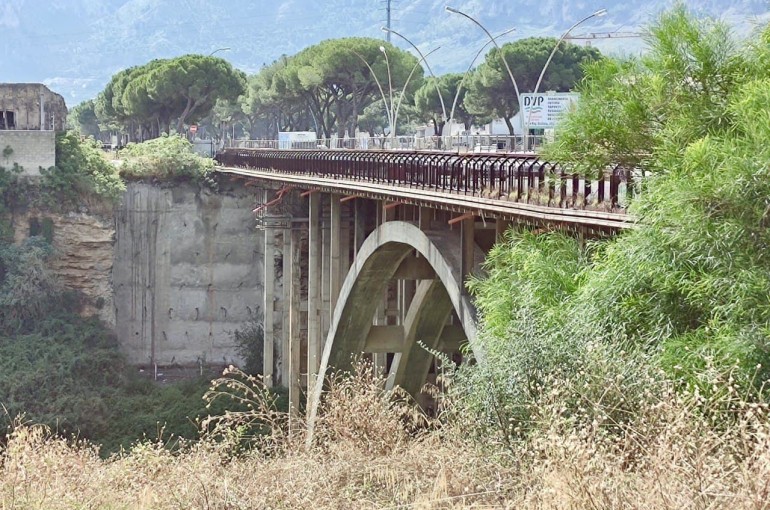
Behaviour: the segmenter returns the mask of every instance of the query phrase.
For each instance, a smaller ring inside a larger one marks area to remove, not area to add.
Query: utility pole
[[[391,26],[391,0],[386,0],[387,4],[386,7],[387,19],[387,23],[386,23],[388,30],[386,37],[386,40],[389,44],[391,41],[391,35],[390,31],[392,27]]]

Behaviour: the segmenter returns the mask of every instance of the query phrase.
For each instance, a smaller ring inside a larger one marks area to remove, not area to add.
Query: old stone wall
[[[0,167],[11,168],[15,163],[24,168],[24,175],[38,176],[40,167],[46,169],[55,165],[55,131],[12,131],[0,130]]]
[[[14,130],[47,130],[62,131],[66,124],[67,110],[65,102],[62,96],[53,92],[44,85],[39,83],[0,83],[0,128]]]
[[[188,184],[165,188],[135,182],[129,186],[122,204],[116,213],[116,239],[112,276],[116,330],[120,344],[131,362],[138,364],[168,364],[225,363],[237,361],[231,333],[258,317],[262,293],[263,241],[256,231],[253,213],[254,201],[252,193],[246,188],[232,187],[228,192],[216,193]]]

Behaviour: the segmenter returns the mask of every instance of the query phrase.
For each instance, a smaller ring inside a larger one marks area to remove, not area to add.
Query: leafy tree
[[[233,69],[229,63],[217,57],[194,55],[186,55],[172,59],[160,59],[121,71],[114,76],[95,101],[95,113],[100,122],[105,125],[109,123],[120,126],[131,135],[129,139],[142,139],[159,136],[163,132],[168,132],[174,122],[177,132],[182,132],[186,122],[206,117],[220,98],[235,101],[244,90],[245,78],[242,72]]]
[[[770,27],[740,48],[721,23],[690,17],[682,7],[664,14],[648,31],[649,53],[640,59],[594,62],[579,87],[582,100],[556,132],[556,140],[543,155],[588,171],[602,171],[620,161],[648,174],[630,208],[637,226],[609,240],[591,242],[585,247],[566,234],[511,231],[487,258],[487,277],[470,283],[483,321],[480,335],[486,362],[466,371],[457,382],[467,408],[479,418],[470,421],[478,434],[495,431],[510,443],[537,420],[537,396],[558,394],[564,415],[578,425],[606,422],[608,430],[635,415],[634,406],[655,390],[655,381],[666,378],[701,396],[725,396],[736,390],[759,399],[756,389],[768,383],[770,359],[770,261],[765,253],[770,239],[770,124],[767,120],[767,106],[770,102]],[[714,418],[719,412],[704,405],[703,412]],[[620,395],[607,381],[619,381]],[[732,408],[719,419],[732,419]],[[601,402],[601,406],[585,406],[586,402]]]
[[[98,139],[100,137],[101,131],[95,111],[95,105],[94,100],[87,100],[77,105],[69,111],[68,117],[68,121],[77,132],[84,136],[91,136]]]
[[[261,124],[267,138],[276,138],[279,131],[306,131],[313,125],[313,118],[308,106],[307,100],[300,95],[292,94],[288,91],[282,70],[287,65],[288,59],[284,57],[268,66],[264,66],[257,74],[249,77],[245,93],[239,100],[242,109],[251,123],[252,129],[256,129]]]
[[[644,58],[621,64],[598,63],[590,70],[577,111],[566,119],[555,145],[547,150],[548,156],[571,160],[586,171],[598,171],[615,158],[605,151],[617,150],[618,160],[650,173],[641,197],[632,210],[638,216],[640,228],[620,238],[607,251],[584,298],[616,321],[613,327],[641,341],[663,344],[663,356],[672,367],[696,364],[699,356],[710,352],[718,366],[739,363],[751,372],[759,361],[766,367],[769,344],[760,332],[770,320],[766,297],[770,292],[770,265],[762,253],[770,237],[767,202],[770,190],[766,177],[770,126],[757,120],[766,110],[770,74],[762,63],[769,53],[766,45],[756,44],[743,51],[737,48],[724,25],[707,20],[695,20],[680,8],[665,15],[649,31],[650,53]],[[770,38],[766,29],[760,40]],[[622,286],[609,284],[621,280]]]
[[[425,80],[422,85],[415,93],[414,101],[417,114],[422,121],[431,122],[434,128],[434,133],[438,136],[442,136],[444,125],[449,119],[443,117],[444,113],[448,116],[452,114],[452,103],[463,80],[463,74],[455,73],[440,76],[436,78],[430,77]],[[472,121],[472,117],[465,108],[463,100],[467,89],[461,89],[454,112],[455,118],[459,119],[469,128]],[[437,87],[441,94],[440,99]],[[444,104],[442,105],[441,98],[443,98]]]
[[[500,49],[492,48],[487,54],[483,63],[478,66],[468,83],[468,91],[465,97],[465,107],[469,113],[487,118],[503,118],[512,136],[515,132],[510,120],[519,110],[518,98],[510,78],[500,56],[501,52],[515,79],[520,93],[533,92],[540,73],[557,41],[552,38],[527,38],[503,45]],[[582,65],[600,59],[598,49],[561,42],[547,70],[540,87],[539,91],[552,90],[562,92],[571,90],[582,78]]]
[[[74,209],[92,202],[94,198],[111,203],[117,202],[125,189],[125,185],[119,176],[116,167],[106,160],[101,149],[101,144],[90,138],[82,140],[75,132],[69,131],[56,136],[56,166],[41,170],[41,193],[45,206],[53,210]]]
[[[209,113],[219,98],[229,98],[234,100],[244,91],[245,77],[242,72],[233,69],[231,65],[223,59],[211,56],[193,55],[186,55],[177,58],[164,61],[148,72],[140,84],[146,88],[147,96],[157,104],[168,108],[171,113],[171,118],[177,119],[176,130],[181,133],[187,121],[201,118]],[[133,105],[138,100],[131,95],[129,104]]]
[[[355,130],[359,114],[380,96],[377,82],[381,85],[385,93],[389,94],[391,85],[394,92],[402,89],[407,83],[407,78],[412,75],[407,87],[408,94],[417,88],[422,77],[422,71],[416,58],[408,53],[380,40],[365,38],[345,38],[328,40],[307,48],[288,60],[285,67],[280,70],[279,82],[291,96],[304,99],[314,117],[314,121],[324,136],[329,137],[335,125],[340,138],[347,130],[351,135]],[[387,54],[387,60],[380,48]]]
[[[386,129],[389,128],[386,110],[384,102],[380,99],[367,106],[359,116],[358,121],[359,128],[367,132],[372,138],[378,134],[384,134]]]
[[[213,185],[210,174],[213,169],[214,163],[212,159],[199,156],[193,150],[191,143],[184,137],[180,135],[164,135],[160,137],[137,144],[131,143],[118,153],[123,162],[119,170],[122,176],[131,179],[139,179],[150,178],[167,180],[178,179],[190,179],[203,182],[209,185]]]

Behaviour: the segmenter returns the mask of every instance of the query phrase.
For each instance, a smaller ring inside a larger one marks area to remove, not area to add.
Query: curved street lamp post
[[[381,27],[382,32],[391,33],[400,37],[414,48],[420,56],[422,61],[424,62],[430,74],[433,78],[442,108],[443,120],[445,121],[447,120],[445,104],[439,86],[438,80],[430,67],[425,55],[423,55],[419,48],[407,38],[403,35],[396,31],[385,27]]]
[[[211,53],[210,52],[208,56],[212,56],[216,53],[222,51],[228,51],[232,48],[228,47],[224,47],[213,50]]]
[[[551,52],[540,73],[534,89],[533,96],[537,94],[546,70],[560,45],[576,27],[589,20],[595,17],[601,17],[607,14],[607,9],[601,9],[580,20],[571,26],[558,40]],[[526,117],[526,122],[523,127],[525,131],[525,138],[528,137],[529,133],[532,110],[531,106]],[[523,115],[521,120],[524,120]]]
[[[452,124],[454,117],[454,113],[461,90],[476,61],[481,54],[493,41],[487,41],[478,51],[472,60],[458,85],[450,112],[449,123]],[[508,34],[515,31],[517,28],[511,28],[494,37],[495,40]]]
[[[419,65],[429,55],[437,51],[440,47],[435,48],[422,57],[413,67],[405,82],[394,109],[392,90],[392,81],[388,57],[384,47],[380,45],[380,50],[384,53],[388,70],[390,104],[389,104],[382,85],[373,69],[366,59],[356,51],[351,50],[368,68],[378,87],[385,107],[389,125],[391,142],[391,148],[394,148],[395,135],[395,131],[397,124],[398,113],[407,87],[414,73]]]
[[[446,11],[463,16],[475,24],[484,31],[490,40],[490,41],[498,50],[501,59],[512,83],[518,100],[520,96],[518,85],[500,47],[497,43],[495,38],[491,34],[480,22],[468,14],[449,6],[445,6]]]

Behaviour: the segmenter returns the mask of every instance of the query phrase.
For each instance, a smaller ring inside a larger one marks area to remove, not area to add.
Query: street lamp
[[[424,62],[430,74],[433,78],[442,108],[442,113],[444,121],[447,119],[446,111],[444,102],[443,97],[440,90],[438,80],[429,65],[425,57],[417,46],[408,39],[408,38],[396,31],[386,27],[381,27],[382,32],[391,33],[398,36],[404,40],[414,48],[420,56],[422,61]]]
[[[407,87],[414,73],[424,58],[438,50],[441,47],[437,47],[429,52],[415,64],[407,77],[398,100],[394,108],[392,102],[392,82],[390,89],[391,104],[388,107],[388,102],[380,82],[376,74],[371,66],[364,57],[355,51],[351,50],[368,68],[377,85],[386,108],[386,113],[389,122],[391,135],[397,126],[398,113]],[[385,48],[381,46],[379,50],[384,52]]]
[[[476,61],[480,55],[493,41],[487,41],[477,52],[463,76],[457,88],[450,113],[449,124],[453,122],[453,117],[461,89],[472,69]],[[516,28],[512,28],[494,37],[495,40],[516,30]]]
[[[374,79],[380,92],[385,108],[388,120],[391,137],[394,129],[395,120],[393,115],[392,100],[392,86],[389,94],[391,98],[391,103],[389,104],[381,84],[376,74],[371,66],[365,58],[357,52],[353,50],[349,50],[353,53],[366,65]],[[390,73],[389,66],[388,64],[389,81],[390,83]],[[380,46],[381,51],[384,53],[384,47]],[[387,53],[386,58],[387,60]]]
[[[389,63],[389,58],[384,46],[379,46],[379,50],[382,52],[385,57],[386,65],[388,76],[389,95],[390,101],[390,110],[391,114],[390,123],[390,127],[391,149],[394,148],[395,136],[395,119],[393,116],[394,111],[393,108],[393,93],[392,80],[391,69]]]
[[[216,49],[209,54],[208,56],[212,56],[216,53],[222,51],[228,51],[232,48],[228,47],[222,47],[224,48],[220,48]]]
[[[595,17],[601,17],[607,14],[608,10],[603,8],[580,20],[574,24],[565,32],[561,36],[556,43],[542,69],[535,86],[533,95],[537,94],[546,70],[555,54],[562,41],[566,39],[573,29],[574,29],[583,23]],[[532,110],[531,106],[526,117],[525,132],[525,136],[528,136]]]
[[[510,79],[513,85],[517,100],[518,102],[520,95],[517,83],[500,47],[497,43],[495,39],[487,29],[477,20],[471,16],[463,12],[449,6],[445,6],[445,10],[452,13],[458,14],[470,20],[485,32],[485,33],[498,50],[501,59],[508,73]],[[521,106],[518,107],[521,111]]]

